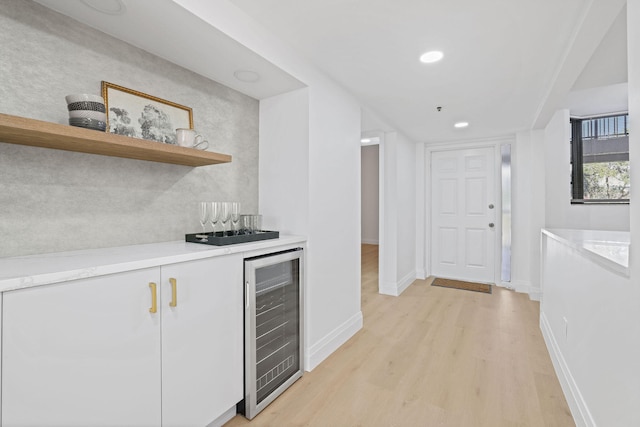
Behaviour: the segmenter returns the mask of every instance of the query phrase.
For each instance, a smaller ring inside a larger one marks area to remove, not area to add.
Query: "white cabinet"
[[[242,255],[231,255],[57,284],[3,293],[2,346],[2,426],[205,426],[242,399],[243,389],[242,316],[243,310]],[[153,288],[155,283],[156,312],[152,314]]]
[[[3,293],[2,370],[2,423],[3,427],[22,426],[161,426],[161,354],[160,318],[150,313],[151,297],[150,282],[159,283],[161,270],[154,268]]]
[[[242,276],[243,260],[240,254],[201,261],[194,261],[162,267],[162,423],[164,427],[205,426],[243,399],[243,297],[244,293]],[[176,292],[175,307],[171,306],[173,286]]]

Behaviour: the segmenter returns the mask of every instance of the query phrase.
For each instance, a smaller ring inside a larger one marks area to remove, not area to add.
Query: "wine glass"
[[[220,219],[221,224],[222,222],[222,230],[223,236],[225,235],[226,225],[230,218],[231,210],[231,203],[229,202],[221,202]]]
[[[220,219],[221,206],[221,202],[211,202],[210,205],[210,212],[209,219],[212,225],[213,229],[213,234],[215,237],[215,231],[216,225]]]
[[[232,202],[231,205],[231,218],[233,234],[239,234],[240,209],[240,202]]]
[[[203,234],[206,233],[205,226],[208,220],[209,216],[209,207],[208,209],[209,204],[206,202],[200,202],[199,207],[199,217],[201,225],[203,230]],[[202,241],[207,241],[207,237],[205,236],[200,239]]]

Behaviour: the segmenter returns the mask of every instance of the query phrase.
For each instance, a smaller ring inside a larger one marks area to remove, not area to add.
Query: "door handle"
[[[174,277],[169,279],[171,285],[172,295],[172,299],[169,304],[170,307],[176,307],[177,305],[177,281]]]
[[[156,313],[157,311],[157,287],[156,283],[150,282],[149,285],[151,292],[152,299],[151,306],[149,310],[150,313]]]
[[[492,228],[494,228],[494,223],[489,223],[489,227]]]

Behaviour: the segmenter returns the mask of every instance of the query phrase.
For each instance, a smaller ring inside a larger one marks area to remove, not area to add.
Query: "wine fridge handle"
[[[246,281],[246,285],[245,300],[245,305],[246,309],[249,309],[249,300],[250,302],[249,295],[249,281]]]

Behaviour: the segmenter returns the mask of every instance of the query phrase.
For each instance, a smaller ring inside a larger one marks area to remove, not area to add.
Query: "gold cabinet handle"
[[[170,307],[176,307],[177,305],[177,281],[174,277],[169,279],[171,285],[172,291],[172,299],[170,303],[169,304]]]
[[[156,313],[157,311],[157,287],[156,283],[151,282],[150,281],[149,286],[151,290],[152,300],[151,307],[149,310],[150,313]]]

